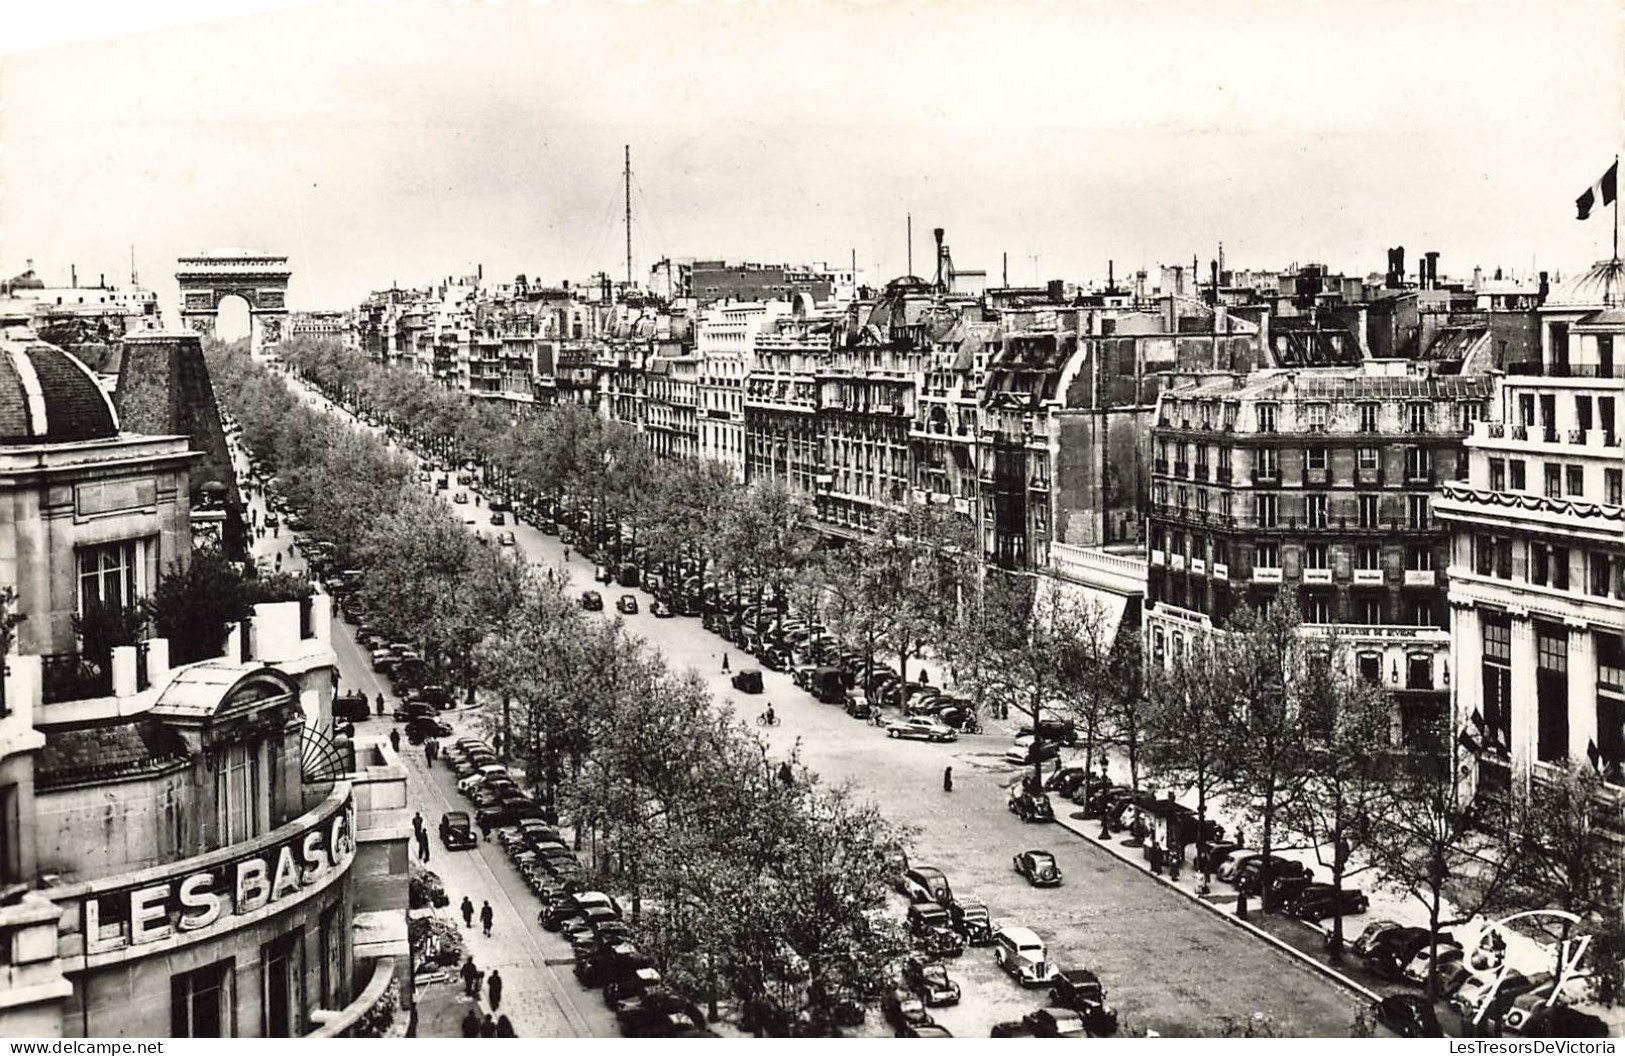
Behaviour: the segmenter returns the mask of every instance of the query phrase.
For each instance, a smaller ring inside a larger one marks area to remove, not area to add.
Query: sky
[[[1441,252],[1441,272],[1574,270],[1610,253],[1611,211],[1577,223],[1573,200],[1605,171],[1625,137],[1625,6],[1599,2],[1214,0],[1208,3],[824,0],[480,2],[258,0],[138,4],[66,0],[7,15],[0,53],[0,276],[34,263],[48,282],[128,277],[132,246],[141,280],[173,309],[175,257],[219,247],[246,247],[290,256],[292,308],[350,307],[373,288],[427,284],[483,265],[487,279],[624,276],[623,147],[632,147],[634,273],[664,256],[857,264],[869,282],[908,270],[907,215],[913,214],[914,271],[931,273],[931,228],[944,226],[956,265],[1015,282],[1096,278],[1213,257],[1222,241],[1227,267],[1272,269],[1315,261],[1359,275],[1384,269],[1386,246]]]

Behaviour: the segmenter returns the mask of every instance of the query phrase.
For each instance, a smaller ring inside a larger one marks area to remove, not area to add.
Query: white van
[[[993,941],[996,963],[1025,987],[1047,986],[1058,974],[1057,969],[1047,961],[1047,950],[1042,940],[1030,929],[1000,921],[994,930]]]

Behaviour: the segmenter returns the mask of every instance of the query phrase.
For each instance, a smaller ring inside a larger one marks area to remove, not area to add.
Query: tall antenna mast
[[[907,264],[905,274],[913,276],[912,259],[912,216],[911,212],[907,214]]]
[[[625,200],[626,252],[626,280],[629,290],[632,283],[632,238],[631,215],[630,182],[630,145],[625,145],[625,166],[624,170]]]
[[[131,284],[134,288],[139,285],[137,275],[136,262],[133,243],[130,247],[130,261]]]

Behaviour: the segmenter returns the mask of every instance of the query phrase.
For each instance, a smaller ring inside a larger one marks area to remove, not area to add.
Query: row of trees
[[[812,542],[811,511],[776,482],[735,485],[725,467],[699,461],[654,466],[631,430],[566,404],[513,425],[418,376],[383,368],[328,344],[294,351],[289,360],[313,382],[379,414],[431,446],[454,447],[527,493],[581,503],[633,528],[653,553],[685,557],[758,593],[789,598],[802,613],[820,616],[871,670],[877,657],[894,657],[906,676],[909,662],[929,649],[952,664],[956,684],[982,708],[1073,719],[1089,770],[1107,752],[1122,753],[1135,788],[1144,780],[1193,792],[1200,822],[1216,802],[1246,813],[1266,860],[1285,847],[1312,847],[1338,888],[1366,869],[1426,910],[1435,935],[1463,918],[1513,907],[1554,906],[1587,918],[1598,932],[1618,933],[1619,869],[1596,821],[1601,780],[1581,762],[1533,795],[1491,798],[1463,779],[1471,763],[1449,728],[1427,730],[1417,743],[1399,745],[1394,700],[1353,674],[1341,641],[1305,635],[1294,599],[1237,613],[1223,636],[1194,641],[1167,664],[1143,665],[1138,634],[1116,634],[1104,611],[1024,579],[983,572],[969,523],[928,505],[887,513],[866,539],[837,548]],[[1334,919],[1333,955],[1342,947],[1342,919]]]
[[[300,404],[282,383],[251,364],[240,349],[214,345],[209,351],[216,387],[253,449],[317,537],[331,541],[364,573],[363,597],[369,608],[423,646],[426,658],[448,679],[494,704],[483,718],[524,765],[538,799],[567,820],[593,871],[627,896],[642,942],[674,984],[717,1005],[726,1000],[741,1009],[747,1028],[777,1034],[830,1032],[843,1000],[876,998],[889,962],[906,948],[896,922],[884,914],[891,865],[907,836],[846,789],[824,786],[792,757],[776,763],[755,731],[716,702],[696,676],[670,671],[661,657],[615,622],[585,615],[556,581],[478,541],[445,507],[411,486],[411,467],[382,444]],[[724,480],[703,469],[684,470],[661,488],[691,512],[685,522],[644,522],[652,543],[699,555],[766,589],[789,589],[788,563],[773,559],[803,545],[788,529],[799,520],[784,502],[743,503]],[[716,537],[718,512],[725,503],[739,510]]]

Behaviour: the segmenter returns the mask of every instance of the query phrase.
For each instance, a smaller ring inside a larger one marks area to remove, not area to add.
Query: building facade
[[[1450,599],[1458,673],[1453,686],[1456,723],[1476,734],[1484,749],[1478,760],[1477,779],[1494,787],[1548,779],[1570,760],[1586,760],[1602,773],[1618,804],[1625,801],[1625,447],[1621,447],[1625,408],[1625,321],[1619,264],[1610,261],[1560,288],[1541,311],[1541,361],[1499,379],[1489,415],[1467,442],[1470,460],[1468,479],[1448,485],[1437,507],[1452,535]]]

